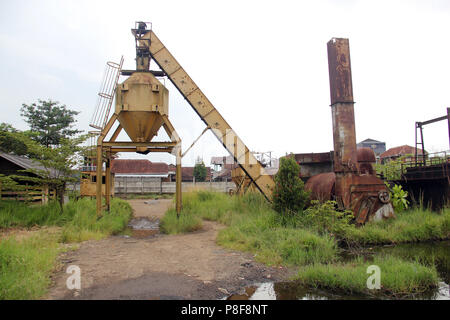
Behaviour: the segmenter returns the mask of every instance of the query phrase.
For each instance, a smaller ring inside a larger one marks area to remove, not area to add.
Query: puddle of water
[[[141,217],[139,218],[135,218],[130,221],[128,225],[128,226],[131,230],[131,233],[132,237],[137,238],[145,238],[153,236],[159,233],[159,221],[158,219],[154,219],[152,220],[146,217]]]
[[[342,255],[343,261],[350,261],[358,256],[364,256],[369,258],[375,254],[385,254],[394,255],[406,260],[419,261],[425,264],[434,264],[441,280],[438,285],[438,289],[414,297],[411,299],[424,300],[450,300],[450,241],[408,244],[386,247],[382,246],[360,251],[357,253],[346,252]],[[258,300],[262,299],[267,300],[327,300],[325,299],[339,300],[370,299],[370,297],[359,295],[342,295],[336,294],[323,290],[306,288],[299,284],[291,281],[292,282],[269,282],[257,284],[251,287],[245,288],[242,294],[231,295],[227,300]]]
[[[245,288],[244,294],[235,294],[228,297],[227,300],[365,300],[370,299],[370,297],[361,295],[343,295],[335,294],[325,291],[306,288],[294,282],[279,282],[277,283],[270,282],[254,285],[256,286]],[[418,300],[450,300],[450,290],[448,285],[440,281],[438,290],[432,293],[430,293],[412,298]]]

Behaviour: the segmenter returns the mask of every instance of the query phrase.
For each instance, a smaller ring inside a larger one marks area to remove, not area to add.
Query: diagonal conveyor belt
[[[261,192],[270,200],[274,182],[271,176],[266,174],[265,170],[260,163],[249,150],[231,127],[214,107],[177,61],[157,37],[151,29],[139,40],[139,45],[148,47],[152,58],[159,66],[203,121],[210,127],[214,134],[228,151]]]

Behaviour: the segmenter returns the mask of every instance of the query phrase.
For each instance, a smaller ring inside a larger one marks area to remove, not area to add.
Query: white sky
[[[80,129],[88,131],[106,61],[118,61],[124,54],[126,69],[134,69],[135,47],[130,30],[138,20],[152,21],[154,31],[249,148],[253,151],[273,151],[277,157],[289,152],[324,152],[332,149],[332,132],[326,42],[333,37],[349,37],[354,91],[357,142],[369,138],[387,142],[387,148],[405,144],[414,145],[414,123],[445,115],[450,103],[449,77],[450,66],[448,33],[450,29],[450,1],[369,1],[183,1],[31,1],[0,1],[0,85],[1,121],[10,123],[21,130],[28,127],[20,116],[20,104],[50,98],[81,112],[77,119]],[[204,128],[204,124],[171,84],[166,81],[170,94],[170,119],[181,136],[185,150]],[[183,160],[183,165],[193,165],[195,158],[200,155],[208,165],[211,157],[228,154],[211,133],[207,133]],[[424,128],[426,150],[431,151],[449,150],[447,122],[443,121]],[[154,161],[174,162],[174,156],[157,154],[144,157]],[[140,158],[145,156],[122,153],[122,158]]]

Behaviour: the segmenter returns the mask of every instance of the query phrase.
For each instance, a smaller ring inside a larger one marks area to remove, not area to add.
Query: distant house
[[[182,167],[182,182],[194,182],[194,174],[193,176],[194,167]],[[169,168],[169,180],[167,181],[172,181],[172,182],[176,181],[176,166],[170,163]],[[211,168],[207,167],[207,172],[206,176],[205,181],[210,181],[212,176]]]
[[[382,163],[386,163],[388,161],[397,159],[404,156],[409,156],[404,159],[405,162],[412,161],[414,160],[415,152],[415,148],[411,146],[407,145],[403,145],[397,147],[391,148],[386,151],[380,155],[380,159]],[[417,149],[417,153],[418,155],[422,155],[422,151],[421,149]],[[426,150],[425,153],[426,155]]]
[[[121,194],[134,193],[163,193],[162,182],[170,181],[169,170],[169,165],[162,162],[152,162],[146,159],[114,159],[111,163],[111,171],[114,175],[115,184],[115,193]]]
[[[232,156],[223,156],[221,157],[212,157],[211,160],[211,164],[213,167],[212,181],[231,181],[231,173],[233,168],[237,167],[237,163],[236,165]]]
[[[223,169],[230,168],[234,165],[234,158],[231,156],[221,156],[219,157],[212,157],[211,160],[211,164],[213,167],[213,171],[218,172],[222,171]]]
[[[372,139],[371,140],[370,138],[360,142],[357,144],[357,148],[371,148],[374,152],[377,158],[383,153],[386,151],[386,143]]]
[[[115,174],[116,178],[121,177],[142,177],[157,178],[161,179],[168,178],[169,174],[169,167],[166,163],[158,162],[152,162],[148,160],[132,159],[113,159],[111,165],[111,172]]]

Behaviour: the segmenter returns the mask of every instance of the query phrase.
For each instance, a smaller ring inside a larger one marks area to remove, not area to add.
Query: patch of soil
[[[286,269],[273,268],[254,262],[251,254],[227,250],[216,245],[215,240],[220,229],[225,227],[214,222],[204,221],[203,229],[193,233],[178,235],[167,235],[156,233],[150,237],[130,236],[114,236],[98,241],[87,241],[81,244],[79,250],[64,253],[61,258],[62,270],[54,275],[54,283],[48,295],[47,299],[220,299],[237,292],[257,282],[268,281],[277,281],[285,278],[289,274]],[[172,200],[136,200],[129,201],[134,210],[134,218],[143,220],[142,225],[146,224],[145,220],[152,222],[160,219],[168,208],[173,204]],[[80,292],[67,289],[65,280],[70,276],[64,272],[69,265],[78,265],[81,270],[81,288]],[[144,229],[135,231],[149,231]]]

